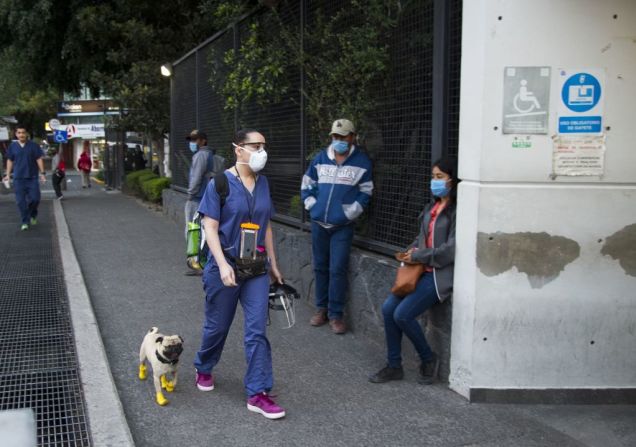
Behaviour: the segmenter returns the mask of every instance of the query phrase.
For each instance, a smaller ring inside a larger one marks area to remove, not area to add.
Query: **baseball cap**
[[[355,128],[354,124],[350,121],[346,119],[339,119],[333,122],[331,130],[330,135],[337,134],[342,136],[346,136],[351,133],[355,133]]]
[[[189,135],[184,138],[188,141],[195,141],[199,139],[207,140],[207,134],[203,132],[196,129],[195,129],[191,131]]]

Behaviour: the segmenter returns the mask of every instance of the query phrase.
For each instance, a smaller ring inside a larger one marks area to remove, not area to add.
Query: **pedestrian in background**
[[[348,284],[347,274],[355,221],[369,204],[373,190],[372,171],[372,163],[368,156],[355,145],[356,136],[354,124],[347,119],[339,119],[333,122],[330,134],[332,140],[331,144],[313,159],[302,180],[301,197],[311,217],[312,247],[315,278],[315,299],[316,311],[309,323],[314,326],[321,326],[329,322],[333,332],[337,334],[344,334],[347,330],[343,316]]]
[[[77,164],[77,169],[81,172],[82,180],[82,188],[91,188],[90,174],[92,167],[92,163],[89,152],[89,146],[85,145]]]
[[[185,234],[187,240],[188,227],[188,223],[192,221],[209,182],[216,174],[225,171],[225,158],[215,155],[215,151],[209,148],[206,133],[194,129],[186,138],[189,146],[189,150],[193,153],[192,162],[189,173],[189,180],[187,194],[187,200],[185,204]],[[189,258],[187,262],[190,271],[186,272],[186,275],[197,275],[201,273],[201,268],[196,259]]]
[[[28,139],[29,135],[26,128],[19,124],[16,129],[16,136],[17,140],[11,143],[7,152],[7,170],[3,181],[9,182],[12,172],[16,202],[21,216],[21,231],[27,230],[30,225],[37,225],[38,206],[40,201],[40,186],[38,180],[39,171],[39,179],[43,184],[46,180],[44,166],[42,158],[43,153],[39,145]]]
[[[387,350],[387,365],[368,379],[375,384],[403,378],[401,351],[402,335],[406,335],[413,344],[421,360],[419,371],[419,384],[432,384],[438,376],[439,360],[428,344],[423,330],[416,318],[437,303],[450,298],[453,288],[455,245],[457,173],[457,162],[453,159],[441,159],[434,163],[430,188],[433,198],[420,215],[420,232],[416,239],[399,258],[404,263],[424,264],[424,271],[413,292],[402,297],[390,294],[382,306]]]
[[[140,145],[136,144],[138,145],[135,145],[134,154],[134,170],[141,170],[145,169],[146,166],[146,162],[143,151]]]
[[[203,282],[206,296],[205,313],[201,346],[195,357],[194,365],[197,371],[196,386],[201,392],[214,390],[213,370],[219,362],[239,301],[243,309],[244,323],[244,345],[247,368],[244,379],[248,410],[259,413],[270,420],[285,417],[285,410],[277,405],[269,393],[273,386],[273,375],[271,349],[266,332],[268,317],[270,278],[281,285],[284,279],[278,269],[270,218],[274,213],[267,178],[259,173],[265,166],[267,158],[265,137],[256,130],[247,129],[238,131],[233,142],[237,164],[222,174],[225,186],[225,200],[221,197],[214,180],[208,185],[198,211],[203,214],[206,242],[213,256],[205,267]],[[242,277],[238,274],[238,261],[251,259],[251,255],[245,258],[243,248],[251,246],[261,253],[262,267]]]
[[[61,151],[57,148],[58,149],[54,149],[55,153],[52,159],[52,163],[51,167],[52,173],[52,182],[55,193],[57,198],[61,200],[63,197],[61,190],[61,185],[65,178],[65,161],[63,160]]]

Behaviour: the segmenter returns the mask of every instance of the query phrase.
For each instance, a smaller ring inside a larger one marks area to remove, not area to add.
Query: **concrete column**
[[[516,1],[472,0],[463,3],[463,21],[460,132],[460,177],[455,285],[454,289],[450,387],[466,397],[478,401],[636,401],[636,176],[636,2],[628,0],[520,0]],[[562,100],[559,77],[562,70],[596,68],[605,70],[603,132],[607,136],[603,176],[552,176],[553,135],[557,133],[558,107]],[[513,148],[514,135],[502,134],[504,67],[551,67],[548,134],[529,136],[530,148]]]

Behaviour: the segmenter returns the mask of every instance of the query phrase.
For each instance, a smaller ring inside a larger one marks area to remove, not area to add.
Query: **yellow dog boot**
[[[141,363],[139,366],[139,374],[138,376],[140,380],[145,380],[147,377],[147,369],[145,364]]]
[[[167,405],[169,402],[164,396],[162,393],[163,392],[157,392],[156,395],[156,401],[158,405],[163,406]]]
[[[166,379],[165,375],[162,375],[161,378],[161,385],[163,389],[170,393],[174,391],[174,386],[173,382]]]

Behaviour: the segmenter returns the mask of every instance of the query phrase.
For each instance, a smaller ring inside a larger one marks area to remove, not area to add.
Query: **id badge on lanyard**
[[[254,206],[254,202],[250,201],[248,192],[243,183],[242,179],[238,170],[237,169],[238,178],[243,188],[243,192],[245,196],[248,208],[250,221],[242,223],[240,227],[239,259],[244,260],[254,260],[257,258],[258,248],[257,244],[258,238],[258,233],[260,229],[259,225],[253,222]]]
[[[239,258],[242,259],[256,259],[257,251],[258,232],[261,227],[257,224],[249,222],[249,223],[241,223],[240,235]]]

